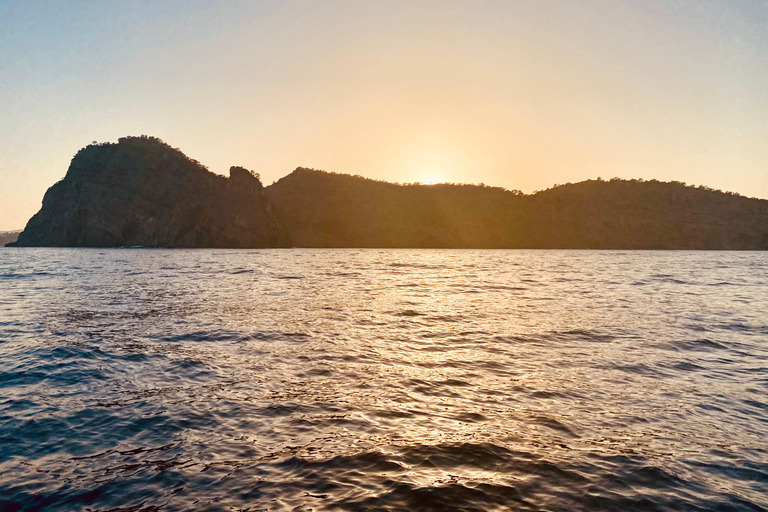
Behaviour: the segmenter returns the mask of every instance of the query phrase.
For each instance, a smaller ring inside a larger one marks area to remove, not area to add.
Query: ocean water
[[[768,510],[768,252],[697,252],[400,250],[258,250],[38,249],[0,249],[0,510],[199,511],[305,511],[686,510]]]

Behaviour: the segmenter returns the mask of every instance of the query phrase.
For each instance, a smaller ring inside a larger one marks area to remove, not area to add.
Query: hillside
[[[300,168],[264,189],[258,175],[240,167],[231,167],[229,179],[212,173],[196,161],[154,137],[126,137],[113,144],[93,144],[77,152],[64,178],[46,192],[41,210],[30,221],[14,245],[24,246],[266,247],[539,248],[608,249],[703,249],[768,250],[768,201],[677,183],[635,180],[594,180],[558,186],[530,195],[498,188],[472,185],[400,185],[353,176]]]
[[[210,172],[198,162],[154,137],[124,137],[114,144],[95,144],[85,147],[75,155],[64,178],[45,193],[41,210],[31,219],[15,245],[20,246],[79,246],[102,247],[126,246],[169,247],[276,247],[288,245],[288,241],[270,214],[259,177],[241,167],[231,167],[229,179]]]
[[[600,181],[591,180],[574,184],[561,186],[526,197],[526,210],[524,244],[528,247],[646,249],[708,249],[719,250],[768,249],[768,200],[753,199],[700,187],[694,187],[676,182],[667,183],[658,181],[622,180]]]
[[[288,233],[294,245],[302,247],[418,247],[651,249],[768,249],[768,202],[679,183],[633,180],[594,180],[560,186],[530,195],[490,187],[466,185],[398,185],[351,176],[300,168],[265,189],[275,216]]]
[[[508,239],[508,232],[514,229],[520,209],[521,197],[503,189],[468,185],[399,185],[352,176],[299,168],[266,189],[267,196],[272,204],[275,217],[288,233],[294,246],[301,247],[501,247],[500,241]]]

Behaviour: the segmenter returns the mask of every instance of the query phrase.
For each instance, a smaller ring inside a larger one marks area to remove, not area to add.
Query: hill
[[[514,230],[521,197],[515,193],[502,189],[469,185],[400,185],[353,176],[299,168],[266,189],[275,217],[288,233],[293,244],[298,247],[435,247],[440,248],[501,247],[500,241],[508,239],[507,233]]]
[[[674,182],[631,180],[594,180],[559,186],[530,195],[498,188],[470,185],[398,185],[352,176],[299,168],[266,189],[276,218],[289,234],[293,244],[302,247],[405,247],[639,249],[768,249],[768,202]]]
[[[595,180],[560,186],[526,197],[525,245],[532,247],[614,249],[670,249],[761,250],[768,249],[768,201],[748,198],[703,187],[692,187],[679,182],[668,182],[614,179],[609,181]]]
[[[32,218],[14,246],[264,247],[545,248],[602,249],[699,249],[768,250],[768,201],[672,182],[632,180],[593,180],[558,186],[531,195],[483,185],[402,185],[304,168],[300,168],[264,189],[257,174],[232,166],[229,179],[212,173],[196,161],[154,137],[125,137],[114,144],[92,144],[76,154],[64,179],[51,187],[45,195],[41,211]]]
[[[116,144],[95,144],[85,147],[75,155],[64,178],[45,193],[41,210],[31,219],[15,245],[20,246],[79,246],[102,247],[127,246],[167,247],[278,247],[288,245],[288,240],[270,214],[262,185],[257,175],[240,167],[232,167],[228,178],[211,173],[199,163],[156,138],[143,136],[121,138]]]

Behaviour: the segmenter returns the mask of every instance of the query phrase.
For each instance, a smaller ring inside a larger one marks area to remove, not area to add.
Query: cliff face
[[[157,139],[145,137],[128,137],[115,144],[91,145],[81,150],[73,159],[64,179],[52,186],[44,196],[42,208],[28,223],[15,245],[20,246],[74,246],[97,247],[133,246],[162,247],[279,247],[288,245],[288,240],[270,213],[262,185],[257,176],[242,168],[232,167],[229,179],[213,174],[195,161]]]

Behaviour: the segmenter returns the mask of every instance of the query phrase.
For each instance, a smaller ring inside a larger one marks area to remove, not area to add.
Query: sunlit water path
[[[768,254],[724,252],[467,251],[439,250],[126,250],[0,248],[0,510],[339,510],[480,511],[503,510],[766,510],[768,506]]]

